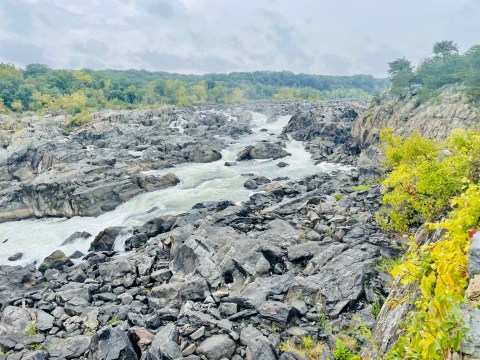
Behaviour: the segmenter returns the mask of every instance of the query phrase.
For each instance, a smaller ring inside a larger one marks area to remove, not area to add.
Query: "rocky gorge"
[[[149,110],[101,111],[95,114],[94,121],[70,133],[64,131],[65,117],[25,117],[20,132],[9,128],[9,119],[3,118],[7,130],[1,133],[0,168],[1,177],[0,216],[0,253],[5,252],[0,267],[0,359],[210,359],[305,359],[305,341],[314,343],[321,359],[332,359],[339,340],[357,350],[374,339],[393,335],[377,322],[381,306],[392,291],[393,281],[380,264],[403,254],[401,243],[384,232],[374,219],[381,200],[380,186],[369,179],[378,174],[378,158],[370,155],[369,141],[375,131],[366,125],[372,115],[364,102],[336,101],[319,103],[249,104],[236,107],[211,106]],[[41,258],[27,253],[43,233],[59,228],[63,229]],[[24,251],[15,252],[15,233],[29,232]],[[384,306],[378,319],[390,321],[388,307]],[[205,177],[203,185],[191,180],[200,174]]]

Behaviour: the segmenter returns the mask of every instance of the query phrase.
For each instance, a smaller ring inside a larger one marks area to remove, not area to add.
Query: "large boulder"
[[[235,342],[227,335],[221,334],[223,335],[214,335],[208,338],[201,343],[198,347],[196,351],[197,354],[205,356],[209,360],[220,360],[224,358],[230,358],[234,352],[236,347]]]
[[[60,269],[64,266],[72,266],[73,262],[68,258],[64,252],[60,250],[56,250],[50,255],[46,258],[43,261],[39,267],[39,271],[44,272],[48,269]]]
[[[76,359],[83,355],[90,347],[92,337],[85,335],[78,335],[76,336],[68,337],[59,344],[53,349],[49,351],[50,357],[70,359]]]
[[[281,145],[267,141],[262,141],[253,146],[248,146],[238,153],[236,161],[240,161],[254,159],[276,159],[291,155],[291,154],[284,150]]]
[[[137,179],[140,187],[148,191],[154,191],[163,189],[177,185],[180,181],[175,174],[171,173],[167,173],[166,175],[161,176],[146,174],[141,174],[137,175]]]
[[[110,227],[103,230],[97,235],[93,241],[90,246],[89,251],[113,251],[116,238],[120,233],[123,228],[121,227]]]

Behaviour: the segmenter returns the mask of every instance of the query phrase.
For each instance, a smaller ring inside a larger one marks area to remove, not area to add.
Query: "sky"
[[[185,0],[0,0],[0,62],[7,62],[22,67],[30,63],[46,64],[53,68],[134,69],[200,74],[204,73],[265,70],[315,74],[338,75],[369,74],[380,77],[385,76],[389,61],[404,56],[416,63],[429,54],[435,41],[454,40],[462,52],[480,41],[480,0]]]

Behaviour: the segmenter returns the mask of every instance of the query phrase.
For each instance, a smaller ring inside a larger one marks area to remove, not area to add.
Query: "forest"
[[[223,74],[188,75],[140,70],[105,70],[95,71],[90,69],[74,70],[55,70],[43,64],[31,64],[22,69],[10,64],[0,64],[0,113],[45,110],[54,111],[62,109],[71,114],[77,114],[88,109],[111,108],[131,108],[162,104],[185,106],[209,103],[222,104],[247,102],[267,100],[272,101],[316,101],[329,99],[353,98],[366,100],[384,90],[388,83],[388,79],[377,79],[369,75],[339,76],[331,76],[296,74],[286,71],[278,72],[264,71]]]

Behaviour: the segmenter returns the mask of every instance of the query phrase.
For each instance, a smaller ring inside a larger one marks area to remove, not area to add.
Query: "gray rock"
[[[121,227],[110,227],[103,230],[97,235],[93,241],[90,246],[89,251],[113,251],[116,238],[120,233],[123,228]]]
[[[23,253],[22,252],[18,252],[13,255],[9,257],[8,256],[8,261],[15,261],[19,260],[23,257]]]
[[[91,237],[91,234],[87,232],[75,232],[60,244],[62,246],[70,244],[71,244],[77,241],[84,240],[89,239],[87,238]]]
[[[75,336],[69,337],[57,344],[53,350],[49,350],[49,355],[52,357],[56,357],[68,359],[76,359],[82,356],[89,348],[92,340],[92,336],[82,335]]]
[[[473,236],[471,244],[470,249],[468,260],[468,269],[470,278],[473,278],[475,275],[480,274],[480,231]]]
[[[234,341],[227,335],[213,335],[202,342],[197,348],[196,353],[204,356],[209,360],[220,360],[224,358],[230,358],[235,351],[236,346]]]
[[[267,184],[271,182],[269,179],[263,176],[251,176],[246,182],[245,180],[244,186],[245,188],[253,190],[256,189],[261,186]]]
[[[180,181],[175,174],[171,173],[166,173],[168,174],[162,176],[142,174],[137,174],[137,179],[140,187],[148,191],[154,191],[163,189],[177,185]]]
[[[172,322],[160,328],[153,341],[149,353],[157,359],[162,359],[171,360],[183,357],[182,356],[180,346],[178,345],[179,339],[179,335],[177,327]]]
[[[288,248],[288,256],[289,260],[293,261],[304,260],[311,258],[319,251],[320,251],[321,247],[317,242],[313,242],[306,243],[295,245]]]
[[[251,360],[273,360],[277,359],[277,358],[268,339],[258,330],[251,325],[249,325],[241,331],[240,338],[241,344],[246,346],[246,359]]]
[[[90,347],[89,360],[137,360],[137,356],[133,347],[133,346],[124,331],[117,327],[115,328],[109,326],[100,329],[92,339]]]
[[[35,309],[37,310],[33,310],[36,315],[36,323],[38,330],[42,331],[46,331],[52,329],[55,318],[51,315],[45,312],[46,311],[39,310]]]
[[[268,320],[276,322],[283,325],[287,325],[296,315],[296,310],[291,306],[281,302],[275,301],[266,301],[256,308],[260,317],[264,318]]]
[[[46,258],[43,261],[39,267],[39,271],[44,272],[48,269],[60,269],[64,266],[72,266],[73,262],[66,256],[64,252],[60,250],[56,250],[50,255]]]
[[[468,311],[464,314],[465,327],[468,329],[463,338],[462,343],[462,350],[464,354],[475,356],[480,354],[480,309],[476,308]]]
[[[276,159],[291,155],[291,154],[286,151],[278,144],[267,141],[262,141],[253,146],[248,146],[238,153],[236,161],[240,161],[254,159]]]

